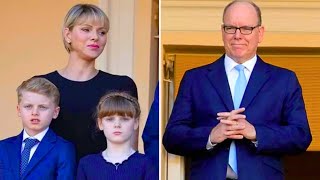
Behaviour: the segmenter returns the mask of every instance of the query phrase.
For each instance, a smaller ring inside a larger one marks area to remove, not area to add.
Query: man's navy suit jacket
[[[258,143],[256,148],[252,142],[247,139],[235,140],[237,151],[238,175],[238,179],[243,180],[271,180],[284,179],[284,172],[281,159],[283,155],[299,153],[305,151],[311,142],[311,135],[304,104],[301,87],[294,72],[265,63],[258,55],[254,68],[247,85],[240,107],[246,107],[245,111],[246,119],[256,128],[256,136]],[[180,85],[179,91],[163,138],[163,143],[167,151],[174,154],[191,157],[191,179],[212,180],[225,180],[227,168],[229,150],[231,139],[218,144],[210,151],[206,149],[207,142],[211,131],[219,122],[216,118],[218,112],[232,111],[234,108],[231,94],[224,65],[224,55],[211,64],[189,70],[185,73]]]
[[[49,129],[37,148],[30,161],[24,173],[21,178],[19,174],[20,168],[21,149],[22,143],[23,133],[20,133],[19,135],[0,141],[0,180],[45,180],[63,180],[61,179],[70,180],[75,179],[76,162],[75,159],[75,150],[73,145],[55,134],[51,129]]]
[[[151,107],[149,113],[143,132],[142,137],[144,144],[144,146],[145,154],[150,157],[153,161],[158,170],[159,168],[159,118],[159,84],[158,82],[154,95],[154,99]]]

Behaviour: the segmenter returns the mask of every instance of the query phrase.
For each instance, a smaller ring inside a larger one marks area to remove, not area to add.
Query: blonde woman
[[[95,60],[103,51],[107,41],[107,35],[109,28],[109,21],[107,16],[101,9],[94,5],[88,4],[77,4],[69,10],[65,18],[62,31],[64,46],[69,54],[69,58],[66,67],[42,76],[49,80],[57,86],[61,94],[60,113],[57,119],[52,122],[51,128],[59,135],[75,144],[77,151],[77,160],[88,154],[96,153],[106,148],[106,143],[102,133],[95,132],[95,122],[93,115],[95,108],[100,98],[107,92],[113,90],[118,90],[125,91],[137,98],[137,89],[133,80],[127,76],[120,76],[104,72],[95,68]]]

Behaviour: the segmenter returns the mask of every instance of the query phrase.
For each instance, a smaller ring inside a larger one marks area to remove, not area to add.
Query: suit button
[[[225,149],[229,151],[231,149],[228,147]]]

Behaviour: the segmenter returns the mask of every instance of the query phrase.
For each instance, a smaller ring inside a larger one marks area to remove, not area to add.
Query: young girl
[[[158,174],[153,163],[144,155],[139,153],[132,148],[131,145],[130,139],[134,132],[138,127],[138,121],[140,114],[140,108],[137,99],[124,92],[113,92],[107,94],[101,98],[97,108],[97,127],[104,132],[107,144],[107,149],[100,153],[89,155],[81,159],[79,163],[77,177],[78,180],[88,179],[97,180],[101,179],[134,180],[154,180],[158,179]]]
[[[135,83],[130,77],[126,76],[115,75],[96,69],[95,64],[96,59],[103,51],[107,41],[107,35],[109,28],[109,20],[105,13],[97,6],[90,4],[77,4],[71,8],[65,17],[62,32],[63,43],[69,55],[68,62],[65,68],[41,76],[49,80],[57,86],[61,95],[61,100],[60,105],[61,109],[58,118],[51,123],[50,127],[59,135],[75,144],[77,152],[77,160],[86,155],[100,152],[107,147],[102,132],[96,136],[95,132],[95,121],[93,117],[95,108],[98,103],[100,98],[108,91],[125,91],[131,94],[132,96],[137,97],[137,89]]]

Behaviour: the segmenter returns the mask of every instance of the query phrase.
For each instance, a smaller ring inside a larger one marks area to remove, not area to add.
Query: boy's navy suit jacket
[[[40,180],[47,179],[45,180],[75,179],[76,164],[75,155],[75,150],[73,145],[69,142],[56,135],[51,129],[49,129],[40,143],[30,161],[24,173],[20,179],[20,166],[21,150],[23,135],[23,131],[17,136],[11,137],[4,140],[0,141],[0,180]]]

